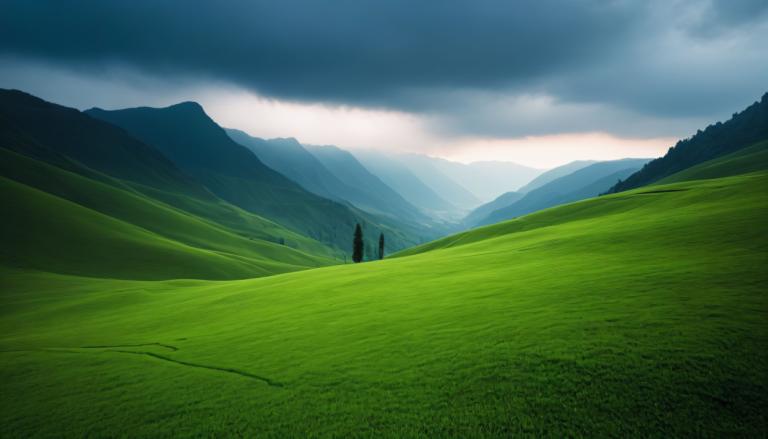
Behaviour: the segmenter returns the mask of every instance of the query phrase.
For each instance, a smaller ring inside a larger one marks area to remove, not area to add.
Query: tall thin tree
[[[384,257],[384,250],[385,242],[383,233],[380,233],[379,241],[378,246],[378,257],[381,261]]]
[[[361,227],[359,223],[355,227],[353,242],[353,249],[352,256],[353,262],[358,263],[362,261],[364,252],[364,248],[363,235]]]

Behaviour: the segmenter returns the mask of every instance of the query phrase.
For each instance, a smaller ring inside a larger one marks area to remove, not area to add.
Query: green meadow
[[[86,246],[65,233],[53,233],[56,261],[29,254],[19,261],[5,254],[0,302],[0,436],[91,437],[141,436],[304,437],[326,436],[451,437],[518,436],[553,437],[761,437],[768,429],[768,174],[764,144],[690,169],[659,184],[564,205],[428,243],[377,262],[328,266],[257,278],[228,280],[173,279],[201,269],[207,279],[234,279],[258,266],[276,272],[332,263],[296,250],[280,256],[284,270],[258,260],[258,253],[236,252],[241,242],[213,224],[185,223],[189,229],[152,230],[119,223],[94,211],[78,236],[95,236]],[[4,222],[5,239],[13,239],[15,230],[55,228],[59,222],[84,218],[76,204],[5,179],[2,189],[35,218],[46,205],[64,217],[41,224]],[[96,233],[119,233],[128,267],[107,265],[86,273],[76,261],[101,250]],[[202,226],[218,244],[207,250],[191,240]]]

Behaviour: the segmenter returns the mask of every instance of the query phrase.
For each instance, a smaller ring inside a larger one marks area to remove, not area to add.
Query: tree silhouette
[[[357,263],[361,262],[363,258],[364,246],[362,230],[360,224],[358,223],[355,228],[353,242],[353,252],[352,256],[353,262]]]
[[[378,257],[381,261],[384,257],[384,248],[385,244],[384,237],[383,233],[381,233],[379,238],[378,253]]]

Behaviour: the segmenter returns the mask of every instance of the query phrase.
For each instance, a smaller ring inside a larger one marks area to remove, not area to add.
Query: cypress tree
[[[362,230],[360,224],[358,223],[355,228],[353,242],[353,251],[352,256],[353,262],[358,263],[362,261],[363,257],[364,247]]]
[[[384,237],[383,233],[381,233],[379,239],[378,253],[378,257],[381,261],[384,257],[384,245],[385,245],[384,241]]]

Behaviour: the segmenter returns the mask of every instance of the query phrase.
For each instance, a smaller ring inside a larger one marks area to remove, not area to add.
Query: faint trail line
[[[189,367],[206,369],[238,375],[247,378],[260,381],[270,386],[282,388],[284,384],[266,377],[231,368],[205,365],[175,359],[151,352],[136,351],[113,349],[109,348],[122,347],[159,346],[175,351],[179,349],[169,345],[165,345],[158,343],[149,343],[147,344],[126,345],[112,346],[86,346],[74,348],[46,348],[30,349],[8,350],[0,350],[1,353],[37,352],[58,353],[67,353],[82,354],[87,353],[73,349],[102,349],[103,352],[112,352],[139,355],[148,356],[157,359]]]
[[[161,355],[149,352],[129,351],[125,350],[107,349],[107,351],[139,355],[143,355],[170,362],[190,367],[206,369],[234,374],[264,382],[269,385],[275,387],[285,387],[282,383],[272,380],[268,378],[235,369],[198,364],[171,358]]]
[[[155,343],[136,344],[116,345],[102,345],[82,346],[78,348],[83,349],[98,349],[121,348],[136,347],[157,346],[162,347],[168,349],[172,351],[176,351],[180,350],[177,347],[170,345],[155,342]]]

